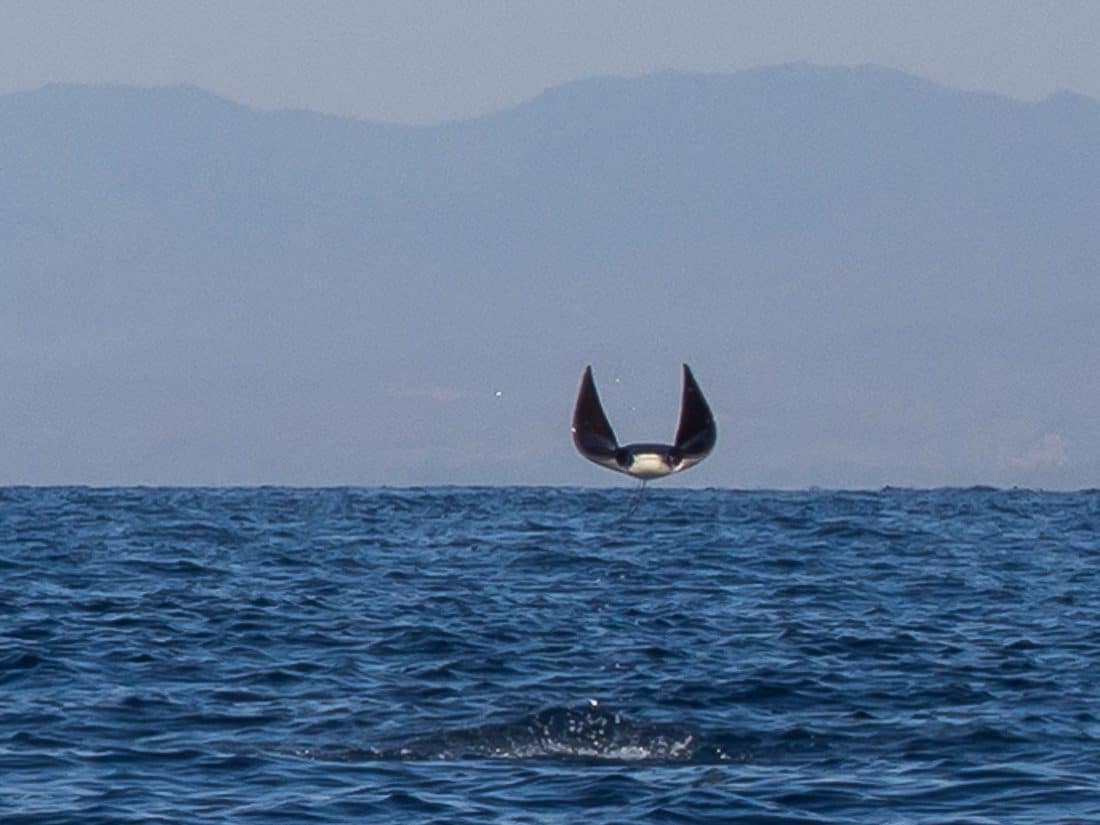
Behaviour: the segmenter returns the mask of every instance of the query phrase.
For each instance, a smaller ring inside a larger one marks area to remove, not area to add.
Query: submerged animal
[[[582,456],[602,466],[646,481],[682,471],[702,461],[716,444],[717,430],[712,413],[688,365],[683,364],[683,384],[679,422],[673,444],[641,443],[620,446],[604,411],[593,379],[591,365],[585,369],[573,414],[572,433],[575,446]]]

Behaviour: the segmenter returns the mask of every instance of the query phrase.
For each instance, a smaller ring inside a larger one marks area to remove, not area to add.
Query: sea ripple
[[[651,489],[630,517],[634,491],[563,488],[177,489],[6,488],[0,492],[0,814],[4,823],[185,822],[528,822],[979,823],[1100,821],[1100,578],[1100,493],[977,489],[773,492]]]

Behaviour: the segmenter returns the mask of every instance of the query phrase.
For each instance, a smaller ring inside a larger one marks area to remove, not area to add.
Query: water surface
[[[0,816],[4,823],[175,822],[837,822],[1083,822],[1100,820],[1100,494],[975,490],[787,493],[652,489],[628,521],[633,491],[539,488],[323,489],[10,489],[0,491]]]

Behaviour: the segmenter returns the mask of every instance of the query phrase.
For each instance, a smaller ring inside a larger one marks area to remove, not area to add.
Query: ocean
[[[654,485],[638,503],[631,488],[205,489],[6,488],[0,491],[0,820],[4,823],[774,823],[1082,823],[1100,820],[1100,493],[978,489],[774,492],[664,489]]]

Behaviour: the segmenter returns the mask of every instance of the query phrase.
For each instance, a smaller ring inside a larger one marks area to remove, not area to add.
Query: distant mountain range
[[[667,440],[675,427],[680,361],[690,362],[720,421],[715,455],[676,483],[723,486],[851,486],[968,484],[1100,487],[1100,102],[1068,94],[1033,103],[950,89],[891,70],[788,65],[724,75],[662,73],[635,79],[600,78],[572,83],[498,114],[426,128],[363,122],[298,111],[257,112],[193,88],[54,86],[0,97],[0,483],[623,483],[574,455],[567,424],[581,371],[590,362],[621,440]]]

